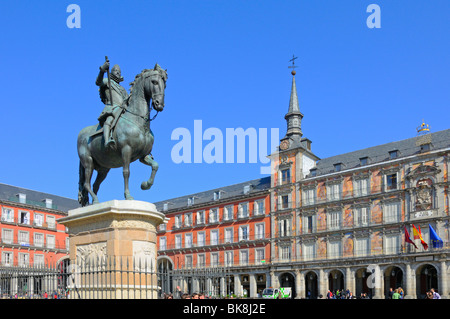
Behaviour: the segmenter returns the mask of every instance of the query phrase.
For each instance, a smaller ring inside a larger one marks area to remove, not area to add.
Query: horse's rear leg
[[[95,181],[93,185],[93,192],[98,195],[98,191],[100,187],[100,185],[105,179],[110,169],[108,168],[101,168],[97,169],[97,176]]]
[[[141,189],[146,190],[150,189],[153,184],[155,175],[159,167],[159,164],[155,161],[151,155],[148,155],[143,158],[140,159],[140,162],[146,165],[151,166],[152,170],[151,175],[148,181],[145,181],[141,183]]]
[[[88,191],[92,198],[93,202],[93,204],[95,204],[99,203],[98,197],[97,196],[93,191],[91,187],[91,180],[93,173],[93,162],[92,158],[90,158],[83,161],[83,165],[85,169],[85,175],[84,188]]]

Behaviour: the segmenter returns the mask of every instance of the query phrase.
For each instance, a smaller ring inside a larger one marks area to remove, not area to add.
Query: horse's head
[[[146,96],[150,97],[152,101],[152,107],[157,111],[162,111],[164,108],[164,94],[166,86],[167,76],[167,71],[162,69],[157,63],[153,70],[149,70],[149,72],[144,88]]]

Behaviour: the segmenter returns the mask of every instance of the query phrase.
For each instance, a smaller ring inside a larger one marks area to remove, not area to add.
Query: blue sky
[[[0,1],[1,78],[2,102],[0,113],[3,134],[0,140],[0,182],[76,199],[78,190],[78,158],[75,139],[82,128],[94,124],[103,107],[94,82],[106,54],[112,63],[121,65],[125,89],[141,70],[159,64],[168,71],[165,109],[151,125],[156,138],[152,154],[160,165],[153,188],[148,191],[141,191],[140,183],[149,177],[151,169],[138,162],[131,164],[130,190],[135,199],[153,202],[259,178],[261,163],[189,163],[175,164],[171,158],[171,151],[177,141],[171,140],[172,131],[181,127],[193,131],[194,120],[202,120],[203,129],[214,127],[224,132],[228,128],[280,128],[280,139],[286,131],[284,116],[288,109],[291,80],[289,61],[294,53],[297,57],[296,80],[301,111],[304,115],[302,126],[304,136],[312,140],[312,151],[321,158],[415,136],[417,127],[424,118],[434,132],[449,128],[450,75],[450,1],[391,1],[373,0],[317,1],[170,0],[139,1]],[[99,193],[100,201],[123,198],[122,169],[114,169],[103,183]],[[366,7],[373,2],[381,7],[381,29],[368,29]],[[68,28],[66,8],[73,3],[81,8],[81,28]]]

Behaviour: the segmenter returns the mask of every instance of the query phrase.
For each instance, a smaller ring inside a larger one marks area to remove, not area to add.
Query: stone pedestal
[[[72,275],[68,283],[71,298],[122,299],[135,298],[153,299],[157,298],[158,285],[156,270],[156,258],[157,254],[156,243],[156,227],[162,223],[167,223],[167,219],[164,214],[157,211],[155,205],[147,202],[131,200],[115,200],[79,208],[69,211],[68,216],[57,220],[68,228],[69,236],[69,246]]]

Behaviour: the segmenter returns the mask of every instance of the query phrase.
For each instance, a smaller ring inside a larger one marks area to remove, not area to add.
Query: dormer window
[[[394,159],[398,157],[399,153],[398,155],[398,150],[392,150],[394,151],[390,151],[389,154],[390,159]]]
[[[19,198],[19,203],[25,204],[26,202],[26,194],[20,193],[18,195],[17,193],[18,200]]]
[[[362,157],[364,158],[360,158],[360,165],[363,166],[367,165],[368,163],[368,157]]]
[[[426,152],[431,150],[431,144],[429,143],[425,144],[423,144],[419,147],[421,147],[421,152]]]
[[[188,206],[190,206],[194,205],[194,201],[195,197],[189,197],[188,200]]]
[[[342,163],[338,163],[334,164],[334,166],[335,172],[338,172],[342,170]]]
[[[311,169],[310,170],[310,176],[312,177],[316,177],[317,175],[317,169],[315,168]]]
[[[214,200],[219,200],[221,197],[221,191],[215,191],[214,194]]]

